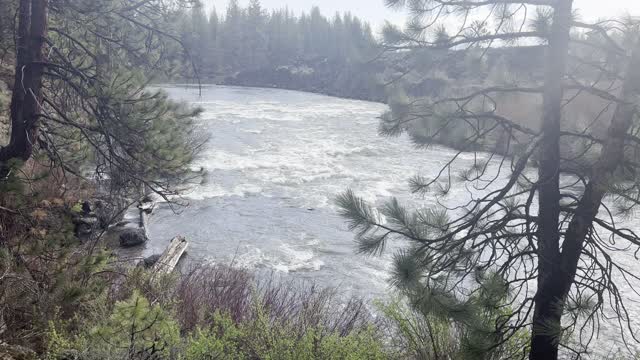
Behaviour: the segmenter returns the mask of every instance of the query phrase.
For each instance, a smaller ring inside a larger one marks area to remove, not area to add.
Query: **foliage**
[[[91,343],[89,348],[93,357],[100,357],[100,353],[105,358],[153,358],[159,356],[170,357],[180,339],[180,330],[176,321],[159,305],[150,305],[149,301],[141,295],[138,291],[134,291],[133,295],[126,301],[117,302],[110,317],[102,324],[97,324],[90,334]]]
[[[499,289],[489,289],[490,281],[486,281],[485,290],[465,301],[449,298],[445,292],[435,293],[423,287],[421,294],[410,294],[408,299],[400,299],[379,305],[391,330],[392,347],[410,358],[421,359],[507,359],[524,358],[527,354],[528,332],[522,330],[508,337],[503,337],[495,330],[494,325],[505,321],[511,311],[499,294],[503,291]]]
[[[308,329],[303,335],[298,335],[294,329],[282,324],[272,324],[263,316],[253,320],[236,325],[229,316],[223,316],[216,314],[214,318],[214,328],[206,331],[200,329],[196,330],[195,335],[188,340],[185,352],[185,359],[193,360],[216,359],[281,359],[285,360],[310,359],[343,359],[347,360],[368,359],[385,359],[389,355],[383,351],[381,343],[375,337],[373,332],[366,330],[343,337],[338,334],[321,335],[324,331],[317,329]]]
[[[448,320],[431,315],[427,315],[420,313],[399,299],[388,303],[382,303],[378,305],[392,330],[390,339],[392,347],[408,358],[422,360],[454,358],[459,347],[452,324]]]
[[[33,38],[43,39],[42,44],[10,44],[8,55],[16,56],[12,104],[12,121],[11,141],[0,148],[3,175],[7,173],[8,164],[14,157],[26,161],[33,157],[47,156],[53,166],[79,177],[92,173],[93,179],[101,181],[98,188],[115,196],[135,196],[143,187],[166,198],[179,192],[181,184],[191,175],[188,166],[205,139],[196,133],[193,120],[200,112],[169,100],[166,95],[147,86],[151,79],[172,69],[166,54],[177,52],[181,45],[170,26],[183,7],[193,3],[189,0],[147,1],[134,4],[117,1],[88,2],[84,1],[58,2],[39,1],[31,7],[27,1],[20,1],[20,11],[9,32],[40,30],[41,34],[33,34]],[[20,86],[30,86],[35,98],[20,96]],[[32,46],[28,52],[18,52],[19,47]],[[23,121],[20,116],[36,118]],[[15,73],[23,72],[24,81]],[[15,126],[26,126],[24,132]],[[34,56],[47,59],[39,62]],[[27,34],[17,39],[30,38]]]
[[[330,314],[318,307],[319,314],[292,311],[288,313],[282,313],[279,303],[292,308],[314,306],[314,303],[297,303],[305,299],[286,294],[294,294],[298,291],[283,283],[258,292],[253,291],[244,295],[232,290],[241,283],[233,282],[222,285],[238,297],[251,296],[247,313],[240,317],[231,314],[223,302],[217,301],[220,306],[208,314],[208,304],[202,303],[204,315],[195,328],[185,327],[184,314],[178,311],[192,299],[183,297],[185,291],[173,292],[165,287],[156,293],[143,278],[147,278],[138,269],[131,273],[133,278],[117,285],[120,290],[131,294],[128,298],[110,304],[112,297],[105,297],[84,305],[88,313],[78,312],[78,327],[70,327],[67,322],[58,320],[49,324],[47,353],[49,359],[60,359],[71,353],[81,359],[156,359],[175,358],[199,360],[210,359],[385,359],[390,356],[382,341],[380,333],[372,323],[358,325],[349,329],[327,328],[325,324],[331,324]],[[146,297],[155,298],[159,292],[176,296],[161,299],[152,305]],[[229,279],[231,273],[244,273],[240,270],[218,268]],[[180,286],[181,281],[188,281],[194,290],[202,285],[186,278],[174,284]],[[320,322],[310,321],[314,315],[322,318]],[[210,284],[220,284],[213,280]]]
[[[107,287],[106,279],[102,275],[108,264],[110,257],[101,247],[94,244],[81,244],[75,234],[72,207],[78,202],[78,198],[90,192],[83,181],[64,177],[61,171],[30,161],[28,165],[18,164],[14,166],[8,179],[0,185],[0,240],[1,246],[0,277],[0,311],[3,323],[11,330],[0,333],[3,339],[12,344],[23,344],[38,350],[45,346],[41,331],[48,328],[50,322],[73,317],[78,309],[100,297]],[[72,321],[69,326],[75,326]]]
[[[633,331],[635,320],[629,313],[628,300],[621,287],[637,292],[640,282],[633,265],[621,259],[640,247],[640,238],[624,217],[638,205],[637,131],[638,127],[637,104],[640,91],[640,45],[637,21],[610,20],[588,23],[575,16],[571,0],[545,1],[414,1],[388,0],[388,5],[407,10],[410,18],[404,30],[390,24],[385,30],[384,48],[397,55],[413,53],[430,56],[422,63],[406,55],[403,72],[396,73],[398,81],[423,74],[425,64],[446,64],[455,71],[442,75],[440,66],[433,66],[429,74],[442,77],[441,91],[412,94],[401,84],[394,83],[389,112],[382,117],[381,134],[391,136],[409,133],[417,147],[426,148],[434,144],[450,144],[457,150],[436,169],[414,176],[409,183],[416,200],[407,206],[394,198],[379,206],[369,204],[349,190],[336,200],[354,232],[361,253],[380,255],[391,241],[405,245],[394,255],[393,284],[407,295],[412,308],[426,314],[438,314],[464,326],[461,348],[477,357],[486,356],[496,346],[530,333],[530,359],[557,359],[560,351],[579,357],[589,353],[600,325],[612,318],[621,335],[620,346],[640,341]],[[513,73],[489,71],[493,53],[531,54],[530,70],[520,67]]]
[[[262,69],[275,69],[281,66],[295,65],[296,60],[320,58],[343,63],[367,61],[376,45],[370,26],[350,14],[338,15],[331,20],[322,15],[318,7],[312,8],[309,14],[295,15],[287,9],[274,10],[270,13],[262,7],[258,0],[252,0],[246,8],[242,8],[237,1],[231,1],[227,7],[225,16],[221,19],[215,10],[207,16],[202,6],[197,6],[182,14],[178,21],[181,39],[195,60],[200,74],[205,78],[211,78],[218,74],[229,74],[239,71],[250,71]]]

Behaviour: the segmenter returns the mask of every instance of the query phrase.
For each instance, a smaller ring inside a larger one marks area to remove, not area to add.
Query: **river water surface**
[[[393,196],[426,207],[434,203],[432,198],[408,198],[408,179],[417,173],[428,177],[436,174],[455,152],[445,148],[416,149],[406,137],[386,138],[378,136],[378,118],[386,109],[385,105],[282,90],[210,86],[204,87],[201,96],[196,88],[173,86],[164,88],[171,97],[201,107],[204,111],[199,121],[199,129],[211,139],[193,167],[204,169],[203,181],[183,196],[191,204],[174,212],[166,205],[161,205],[150,220],[150,235],[152,239],[144,254],[159,253],[173,236],[184,235],[190,242],[187,258],[227,264],[231,263],[254,270],[274,272],[285,277],[308,280],[327,286],[338,286],[343,292],[371,299],[388,296],[390,288],[387,282],[391,250],[383,257],[373,258],[356,254],[353,236],[334,205],[335,196],[349,188],[368,200],[379,204]],[[621,345],[614,332],[602,335],[607,353]],[[462,168],[471,167],[474,155],[463,155],[457,163]],[[468,194],[464,189],[454,189],[449,198],[459,202]],[[632,302],[632,307],[638,308],[638,302]]]
[[[165,87],[171,97],[201,107],[204,111],[199,122],[200,129],[210,137],[206,147],[193,167],[205,169],[203,181],[183,196],[191,205],[175,213],[167,206],[161,206],[150,219],[150,235],[153,240],[146,250],[147,254],[160,251],[171,237],[179,234],[187,237],[190,242],[188,257],[195,259],[234,264],[252,269],[265,269],[296,278],[309,279],[324,285],[339,286],[345,292],[368,297],[379,297],[388,292],[387,278],[388,258],[369,258],[354,253],[353,233],[349,232],[344,220],[337,215],[334,198],[349,187],[372,202],[380,202],[392,196],[405,196],[408,189],[408,179],[419,170],[434,169],[448,159],[452,152],[444,149],[428,152],[414,149],[409,140],[403,137],[390,139],[377,136],[378,117],[387,109],[384,104],[349,100],[293,91],[213,86],[204,88],[201,97],[197,88]]]

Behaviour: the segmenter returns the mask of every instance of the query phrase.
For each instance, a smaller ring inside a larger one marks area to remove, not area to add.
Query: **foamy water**
[[[146,254],[159,252],[174,235],[185,235],[190,241],[189,258],[214,262],[229,263],[255,270],[275,271],[285,276],[312,280],[323,285],[338,286],[346,293],[378,299],[389,294],[387,279],[392,249],[403,244],[391,244],[390,251],[384,257],[372,258],[355,254],[353,235],[338,215],[333,201],[338,194],[349,188],[369,201],[380,204],[393,195],[417,207],[427,207],[436,203],[432,197],[418,198],[409,195],[408,179],[415,175],[434,176],[455,153],[447,148],[415,149],[406,137],[382,138],[377,134],[378,118],[387,108],[382,104],[348,100],[292,91],[227,87],[205,87],[200,97],[197,88],[165,87],[171,97],[202,107],[204,111],[199,122],[200,129],[211,139],[193,167],[204,169],[202,182],[183,195],[191,204],[177,213],[162,205],[150,220],[152,241],[145,250]],[[621,346],[616,333],[601,330],[603,351],[608,352]],[[471,196],[468,188],[454,186],[447,200],[459,204]],[[473,164],[476,155],[462,154],[456,166],[465,170]],[[639,313],[638,303],[631,302],[632,312]],[[501,173],[496,182],[505,182],[507,173]],[[624,262],[634,262],[630,255]]]
[[[205,170],[202,181],[183,195],[191,204],[175,215],[167,206],[161,206],[152,218],[150,233],[154,240],[144,252],[148,254],[160,251],[168,239],[177,234],[188,236],[190,243],[189,258],[239,265],[247,268],[274,271],[283,275],[308,279],[327,285],[338,285],[346,292],[373,298],[382,296],[389,290],[386,281],[389,258],[369,258],[354,254],[353,234],[347,230],[344,220],[337,216],[333,201],[338,193],[351,188],[370,201],[381,203],[390,196],[406,194],[408,178],[421,167],[429,167],[424,152],[415,150],[406,138],[390,139],[380,138],[377,133],[378,118],[386,109],[385,105],[367,102],[347,100],[291,91],[226,87],[205,87],[201,97],[196,88],[166,87],[172,98],[186,101],[204,109],[199,123],[200,129],[211,137],[209,143],[192,168]]]

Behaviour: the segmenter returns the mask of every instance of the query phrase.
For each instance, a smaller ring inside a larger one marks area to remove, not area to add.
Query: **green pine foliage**
[[[134,291],[132,296],[125,301],[117,302],[112,313],[104,323],[96,325],[94,329],[90,331],[91,344],[90,348],[93,355],[103,354],[104,358],[153,358],[153,356],[166,358],[171,357],[180,341],[180,330],[176,321],[158,304],[152,305],[138,291]]]
[[[337,204],[341,209],[340,214],[347,219],[351,230],[355,232],[359,251],[371,255],[382,254],[388,241],[409,240],[408,246],[394,254],[391,272],[391,282],[406,298],[411,309],[399,309],[397,304],[384,309],[388,317],[396,323],[400,333],[404,333],[403,340],[411,344],[411,348],[418,358],[429,358],[435,352],[434,348],[455,348],[456,359],[505,359],[526,354],[527,335],[520,331],[512,332],[509,325],[512,314],[509,305],[512,299],[508,286],[500,276],[478,270],[474,276],[475,283],[466,283],[467,289],[466,294],[451,292],[451,285],[462,279],[461,275],[466,275],[464,267],[451,265],[449,274],[433,270],[449,263],[458,265],[479,255],[452,237],[431,247],[424,246],[431,240],[447,236],[450,219],[444,209],[425,209],[413,211],[405,208],[394,198],[377,209],[372,206],[349,190],[337,198]],[[442,338],[449,340],[449,333],[455,334],[457,344],[444,346]],[[442,328],[442,324],[452,324],[450,328]]]

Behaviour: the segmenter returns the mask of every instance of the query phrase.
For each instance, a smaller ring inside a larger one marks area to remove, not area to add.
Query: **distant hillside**
[[[385,66],[379,62],[375,62],[359,64],[346,64],[340,65],[326,58],[318,58],[311,60],[302,60],[286,65],[239,72],[233,75],[227,76],[221,80],[219,84],[242,86],[268,87],[304,91],[339,97],[382,102],[386,101],[385,86],[379,81],[379,74],[383,73]]]
[[[529,81],[538,81],[542,79],[542,60],[544,53],[544,47],[533,47],[492,49],[482,56],[471,52],[464,57],[458,52],[415,51],[411,53],[389,53],[379,56],[380,51],[369,60],[356,63],[343,64],[325,57],[317,57],[309,59],[297,59],[283,65],[262,67],[258,69],[241,71],[215,79],[218,84],[242,86],[271,87],[320,93],[334,96],[381,102],[386,102],[390,87],[396,84],[401,84],[406,93],[413,97],[434,96],[443,91],[454,82],[460,82],[482,84],[489,78],[498,74],[504,76],[508,75]]]

